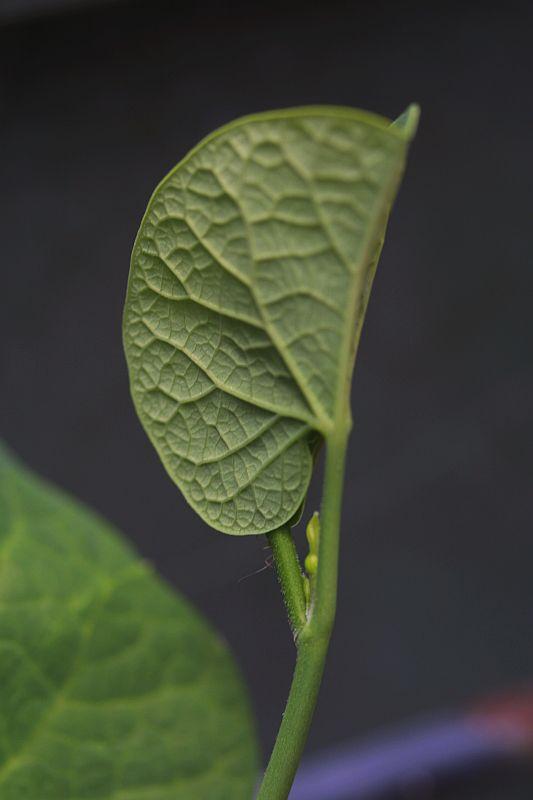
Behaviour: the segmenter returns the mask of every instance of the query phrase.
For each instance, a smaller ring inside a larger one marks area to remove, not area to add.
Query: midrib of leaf
[[[392,175],[389,183],[383,187],[371,221],[367,226],[362,256],[353,270],[335,241],[315,194],[312,180],[291,157],[282,141],[280,143],[286,160],[305,183],[319,222],[326,235],[331,249],[353,278],[349,283],[351,290],[345,316],[339,374],[336,397],[336,412],[333,418],[328,415],[324,407],[308,387],[298,365],[287,350],[266,318],[262,305],[255,293],[253,281],[248,281],[221,256],[213,251],[209,244],[194,226],[191,219],[187,217],[187,222],[194,234],[216,263],[230,273],[248,287],[261,317],[264,329],[289,370],[314,415],[314,420],[309,420],[291,410],[279,411],[285,416],[295,417],[311,423],[314,429],[326,437],[337,428],[346,424],[346,417],[350,415],[349,398],[351,374],[357,347],[354,337],[357,298],[361,295],[362,285],[368,277],[366,271],[378,239],[384,210],[387,206],[387,198],[391,198],[400,173]],[[258,261],[253,251],[253,234],[237,193],[233,193],[223,175],[218,171],[217,178],[224,191],[237,207],[247,236],[251,257],[255,267]],[[395,137],[401,138],[396,131],[389,127]]]
[[[297,163],[292,159],[284,146],[282,145],[285,158],[305,182],[317,216],[326,235],[331,248],[350,275],[362,275],[362,266],[366,264],[368,243],[364,243],[363,256],[360,263],[353,272],[335,241],[328,223],[323,214],[320,202],[317,201],[312,180],[305,174]],[[342,368],[343,359],[340,360],[339,379],[337,394],[337,408],[335,416],[328,419],[327,428],[320,431],[325,437],[332,432],[344,421],[343,416],[349,413],[349,406],[344,408],[340,404],[340,400],[343,384],[348,383],[349,392],[349,377]],[[346,352],[345,340],[352,329],[355,312],[355,300],[357,296],[356,288],[359,281],[354,280],[350,282],[352,289],[350,301],[347,305],[348,310],[352,309],[352,314],[345,314],[345,320],[343,342],[343,351]],[[348,366],[348,357],[343,360]]]
[[[347,306],[348,312],[345,317],[343,333],[339,374],[337,387],[335,416],[332,425],[334,431],[341,430],[351,425],[350,398],[351,380],[358,343],[361,334],[362,326],[357,318],[357,301],[359,297],[363,297],[364,286],[367,281],[372,282],[374,275],[369,275],[367,271],[382,231],[386,225],[386,218],[384,214],[394,195],[394,191],[401,174],[401,168],[399,164],[397,170],[391,174],[389,180],[382,188],[366,230],[361,258],[353,271],[353,279],[350,283],[351,290]],[[364,307],[361,316],[366,312]],[[374,270],[377,265],[377,258]]]

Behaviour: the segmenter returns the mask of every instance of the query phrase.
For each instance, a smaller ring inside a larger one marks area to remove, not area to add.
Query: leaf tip
[[[391,125],[400,131],[401,131],[407,141],[411,141],[414,137],[417,131],[420,115],[420,106],[416,103],[411,103],[407,108]]]

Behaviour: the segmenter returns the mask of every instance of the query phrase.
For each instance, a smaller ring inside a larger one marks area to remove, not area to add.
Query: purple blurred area
[[[289,800],[372,800],[402,796],[411,797],[437,798],[437,790],[431,791],[430,787],[441,786],[440,798],[446,786],[463,778],[484,780],[484,773],[492,774],[497,767],[511,769],[519,765],[529,786],[528,792],[533,789],[533,691],[524,690],[511,694],[489,698],[475,708],[461,714],[441,715],[377,734],[365,740],[335,747],[303,763],[298,773]],[[507,791],[513,790],[507,783]]]

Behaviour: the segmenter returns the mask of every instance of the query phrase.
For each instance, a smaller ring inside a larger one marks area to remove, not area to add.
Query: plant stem
[[[335,616],[336,605],[339,541],[345,457],[349,431],[337,430],[326,442],[326,457],[320,525],[318,564],[315,584],[307,620],[296,636],[297,659],[289,696],[279,732],[256,800],[287,800],[307,738],[321,681]],[[289,573],[294,574],[296,554],[287,547],[273,549],[280,582],[283,588],[282,574]],[[290,616],[292,612],[287,601],[288,595],[283,591]]]
[[[303,577],[293,539],[288,524],[268,534],[267,537],[272,550],[277,573],[293,634],[295,639],[307,621],[306,610],[306,602],[303,585]]]
[[[351,423],[345,427],[336,430],[326,442],[326,455],[320,519],[320,527],[318,557],[318,566],[316,575],[314,595],[311,599],[312,604],[309,624],[310,632],[315,639],[323,636],[329,639],[333,628],[336,612],[340,531],[346,452]]]
[[[315,642],[310,640],[298,646],[296,665],[288,699],[282,722],[276,741],[258,796],[258,800],[287,800],[306,741],[314,710],[323,672],[329,642],[325,640]]]

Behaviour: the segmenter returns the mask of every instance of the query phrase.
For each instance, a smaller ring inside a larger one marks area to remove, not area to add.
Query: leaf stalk
[[[290,526],[287,524],[266,535],[271,547],[277,574],[292,631],[296,641],[301,630],[307,622],[306,601],[304,590],[303,576],[301,570],[297,552],[290,530]]]

